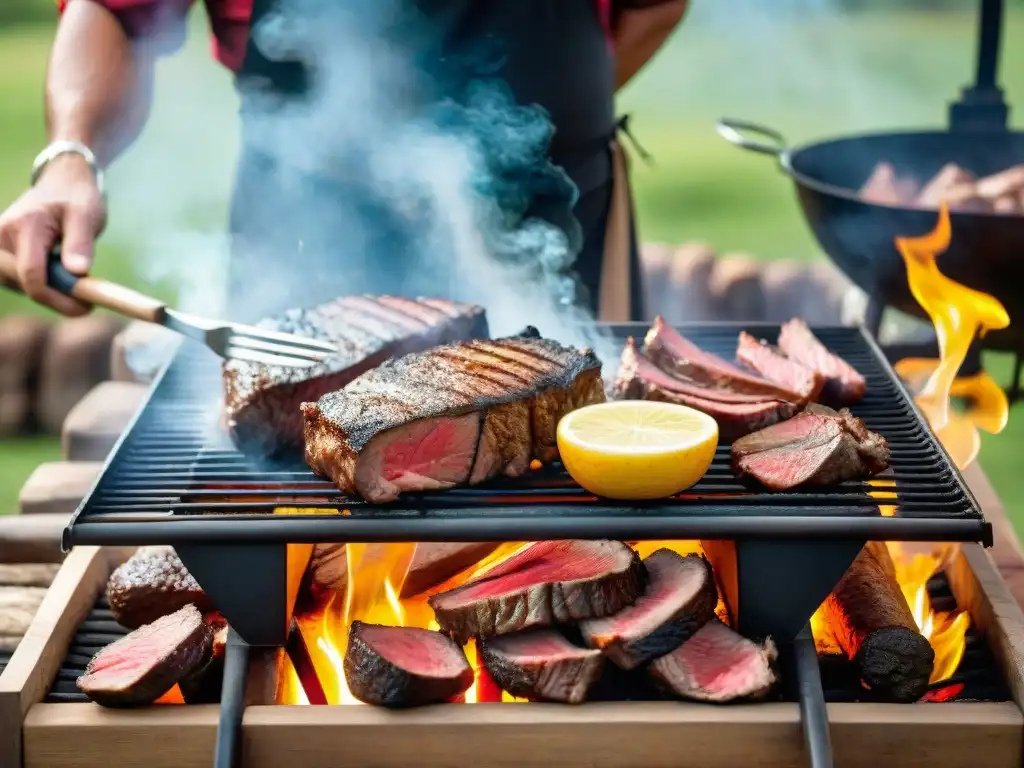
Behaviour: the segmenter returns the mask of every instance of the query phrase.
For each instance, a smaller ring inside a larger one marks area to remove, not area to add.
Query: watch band
[[[33,162],[30,180],[31,185],[35,185],[45,168],[56,158],[65,154],[75,154],[83,158],[89,167],[93,174],[97,188],[101,196],[105,196],[105,175],[96,156],[88,146],[78,142],[66,140],[58,140],[51,143],[38,154]]]

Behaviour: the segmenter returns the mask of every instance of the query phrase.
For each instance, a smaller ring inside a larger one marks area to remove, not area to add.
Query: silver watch
[[[105,197],[105,178],[103,170],[94,152],[87,146],[78,142],[66,140],[59,140],[51,143],[38,154],[33,162],[30,183],[34,186],[45,169],[53,160],[62,155],[69,154],[75,154],[83,158],[92,172],[100,195]]]

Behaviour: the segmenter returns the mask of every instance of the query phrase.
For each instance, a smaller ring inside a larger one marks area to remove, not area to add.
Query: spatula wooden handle
[[[55,251],[48,261],[47,283],[55,290],[89,304],[102,307],[129,318],[161,324],[164,319],[166,306],[163,302],[122,285],[91,276],[81,277],[73,274],[63,267],[59,258],[59,253]],[[0,249],[0,277],[17,289],[21,288],[16,269],[16,256]]]

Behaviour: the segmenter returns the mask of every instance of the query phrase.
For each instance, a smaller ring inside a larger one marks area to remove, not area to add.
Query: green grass
[[[729,115],[766,123],[797,143],[864,131],[943,125],[948,104],[973,75],[974,16],[961,13],[879,13],[831,21],[819,18],[780,21],[767,16],[728,18],[734,6],[703,2],[653,65],[624,92],[620,109],[632,115],[631,129],[655,160],[650,168],[634,155],[634,184],[643,239],[676,242],[703,239],[722,251],[742,251],[758,258],[823,259],[801,215],[790,184],[769,159],[738,150],[715,136],[714,120]],[[155,246],[147,233],[175,230],[211,235],[221,229],[234,149],[236,104],[227,75],[209,60],[205,28],[198,17],[187,50],[162,67],[151,128],[112,173],[111,228],[98,249],[98,273],[170,294],[174,281],[154,285],[146,254]],[[0,206],[23,189],[30,160],[43,142],[41,85],[51,30],[38,28],[0,30]],[[983,437],[982,462],[1019,526],[1024,526],[1024,487],[1014,455],[1024,443],[1024,406],[1017,406],[1003,434]],[[21,482],[37,462],[58,456],[56,440],[0,442],[0,512],[10,508]],[[1024,105],[1024,46],[1011,44],[1024,38],[1024,10],[1009,9],[1002,64],[1010,104]],[[0,312],[40,311],[22,299],[0,293]],[[164,188],[187,186],[196,205],[182,210]],[[1004,357],[992,356],[987,361],[998,381],[1007,382],[1011,363]],[[751,12],[758,3],[738,4]]]

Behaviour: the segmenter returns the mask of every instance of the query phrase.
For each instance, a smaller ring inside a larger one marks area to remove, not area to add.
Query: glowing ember
[[[959,468],[963,469],[976,457],[980,444],[976,426],[996,433],[1005,426],[1008,410],[1007,400],[995,384],[983,374],[957,386],[957,374],[975,337],[984,335],[987,331],[1007,328],[1011,322],[1007,311],[996,298],[969,288],[946,277],[938,270],[937,257],[948,248],[951,238],[951,228],[947,204],[942,203],[938,223],[932,232],[917,238],[896,238],[895,243],[905,262],[909,287],[915,298],[932,320],[938,340],[940,359],[915,398],[937,436]],[[955,390],[968,395],[980,395],[981,417],[960,416],[951,410],[950,400]],[[898,363],[895,370],[907,380],[920,374],[927,361],[911,360]]]

